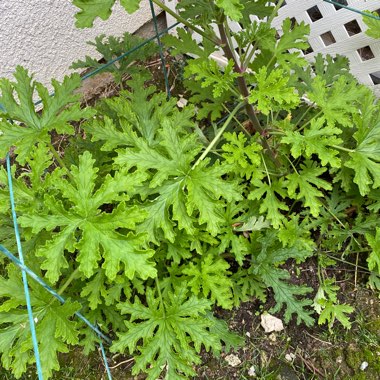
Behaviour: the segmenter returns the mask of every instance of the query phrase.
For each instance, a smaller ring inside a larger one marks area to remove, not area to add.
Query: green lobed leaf
[[[254,77],[257,86],[250,93],[248,99],[251,104],[257,103],[257,109],[261,111],[264,115],[268,115],[270,111],[285,110],[290,110],[296,107],[299,103],[299,96],[294,87],[290,87],[288,83],[289,79],[283,70],[277,68],[268,73],[267,67],[263,67],[258,70]]]
[[[354,311],[354,307],[344,304],[334,304],[331,300],[323,303],[324,308],[321,313],[318,320],[319,325],[326,323],[328,323],[330,331],[334,323],[336,319],[347,329],[351,329],[351,323],[349,319],[346,314],[350,314]]]
[[[229,17],[233,20],[238,21],[242,18],[242,11],[244,7],[240,0],[216,0],[215,3],[219,8],[223,9],[225,15]]]
[[[118,307],[123,314],[130,314],[130,319],[125,322],[128,332],[118,333],[118,339],[111,348],[112,352],[124,352],[127,348],[130,354],[138,350],[140,354],[135,357],[135,363],[132,373],[136,374],[142,371],[147,373],[150,380],[157,379],[162,373],[169,379],[184,379],[188,376],[197,375],[191,365],[200,363],[199,353],[203,345],[208,352],[211,348],[218,352],[221,348],[220,338],[214,333],[216,327],[213,319],[209,318],[206,314],[211,305],[210,301],[192,296],[188,297],[186,287],[182,286],[173,292],[169,292],[163,300],[156,298],[152,289],[147,290],[146,298],[147,306],[143,305],[137,296],[133,303],[129,301],[122,303]]]
[[[285,185],[284,181],[276,181],[269,184],[265,183],[258,179],[254,179],[252,182],[255,188],[252,190],[248,196],[248,199],[256,200],[260,200],[260,213],[266,213],[267,217],[271,222],[274,228],[278,228],[282,225],[283,217],[281,210],[285,211],[289,210],[288,206],[282,201],[278,198],[277,194],[283,198],[286,196]]]
[[[51,140],[49,133],[54,130],[60,133],[74,134],[74,130],[70,122],[91,116],[93,112],[90,107],[81,110],[79,100],[80,96],[74,93],[81,83],[79,75],[75,74],[69,77],[65,77],[61,84],[53,80],[54,95],[49,96],[48,90],[29,75],[28,71],[21,66],[17,66],[15,73],[16,82],[12,82],[6,79],[0,79],[0,102],[5,107],[4,120],[0,120],[0,156],[5,156],[12,146],[16,146],[15,151],[18,155],[17,159],[19,163],[24,164],[38,141],[41,144],[48,144]],[[34,105],[34,98],[37,94],[41,98],[43,108],[42,112],[37,112]],[[9,119],[17,123],[13,124],[5,119]]]
[[[234,87],[235,79],[240,75],[233,70],[234,64],[232,60],[229,61],[222,72],[215,59],[210,58],[207,60],[196,60],[189,62],[186,68],[186,76],[194,75],[195,80],[200,81],[202,88],[210,87],[215,98],[221,97],[225,93],[231,92]]]
[[[366,94],[367,90],[364,86],[360,86],[357,82],[348,76],[342,75],[337,78],[330,86],[327,86],[326,80],[319,76],[316,76],[313,80],[311,88],[307,93],[308,99],[316,104],[321,109],[320,118],[325,119],[328,125],[333,127],[338,124],[349,127],[352,123],[352,115],[358,113],[358,108],[357,106],[362,98]]]
[[[142,138],[136,139],[136,147],[117,150],[118,156],[115,160],[116,165],[128,168],[137,167],[139,172],[149,172],[151,178],[148,185],[150,189],[146,189],[146,196],[153,198],[142,207],[149,214],[144,222],[138,226],[137,231],[147,231],[151,240],[157,242],[159,229],[163,231],[165,236],[169,241],[173,242],[175,238],[173,229],[175,224],[192,236],[195,231],[194,221],[206,225],[206,230],[213,235],[217,234],[219,226],[225,223],[220,210],[226,200],[242,199],[236,183],[222,178],[225,173],[225,168],[215,162],[211,167],[209,159],[204,160],[194,167],[194,163],[202,147],[194,134],[183,135],[169,119],[162,122],[162,128],[158,131],[159,145],[151,146]]]
[[[376,226],[376,233],[374,236],[370,234],[366,234],[365,236],[369,245],[370,246],[372,250],[367,259],[368,265],[368,267],[370,271],[380,273],[380,228]]]
[[[364,15],[362,19],[365,24],[366,24],[368,28],[365,32],[367,35],[375,39],[380,39],[380,20],[377,20],[373,18],[365,16]],[[369,13],[375,16],[379,17],[379,13],[377,12],[370,12],[366,12]]]
[[[285,130],[285,136],[280,140],[284,143],[291,145],[290,151],[294,158],[297,158],[303,155],[307,158],[311,158],[314,153],[319,157],[323,166],[329,164],[333,167],[340,168],[341,164],[340,158],[338,158],[338,151],[333,147],[339,145],[343,142],[342,139],[336,136],[342,133],[341,129],[325,124],[324,118],[319,118],[311,121],[309,128],[305,128],[302,133],[298,131]]]
[[[22,374],[26,372],[27,366],[35,363],[35,357],[33,353],[33,346],[30,334],[29,322],[21,276],[19,269],[12,265],[8,265],[8,277],[0,277],[0,296],[4,302],[0,308],[0,351],[2,366],[14,374],[15,378],[20,378]],[[47,379],[52,377],[53,372],[60,369],[58,358],[58,353],[64,353],[69,351],[68,345],[74,345],[79,343],[79,334],[78,323],[72,320],[73,314],[81,308],[79,303],[68,300],[62,306],[56,300],[52,302],[51,296],[35,282],[30,282],[31,301],[34,314],[43,375]]]
[[[197,260],[193,263],[188,263],[182,273],[190,277],[186,282],[196,296],[201,292],[205,298],[210,297],[211,301],[226,309],[232,309],[232,294],[231,290],[232,286],[232,282],[230,276],[231,272],[228,271],[230,265],[224,260],[220,258],[214,258],[212,254],[208,254],[208,255]]]
[[[113,177],[109,175],[105,177],[101,186],[95,190],[98,169],[94,165],[94,160],[89,152],[85,152],[79,159],[79,166],[72,166],[71,171],[74,180],[74,184],[62,178],[55,183],[55,187],[60,193],[65,202],[46,194],[44,202],[45,208],[44,213],[24,215],[19,218],[21,225],[25,227],[30,227],[35,234],[42,230],[51,231],[50,236],[45,245],[36,247],[36,254],[44,258],[41,268],[47,270],[46,277],[53,283],[57,281],[63,269],[68,267],[65,251],[74,252],[76,248],[79,252],[76,258],[80,271],[87,277],[91,277],[98,265],[98,261],[103,258],[103,267],[108,278],[114,279],[119,270],[123,269],[126,276],[131,279],[137,274],[143,278],[154,277],[156,273],[153,264],[148,260],[155,254],[152,250],[144,248],[145,235],[135,235],[131,232],[123,234],[118,231],[119,228],[134,229],[137,222],[141,222],[144,218],[144,213],[134,207],[127,208],[123,200],[128,200],[126,196],[122,197],[121,194],[133,188],[147,177],[140,173],[128,175],[118,172]],[[118,205],[109,213],[99,211],[100,206],[119,200]]]
[[[297,317],[297,324],[303,322],[310,327],[314,322],[313,318],[310,316],[311,312],[308,308],[312,301],[304,297],[313,289],[303,285],[295,285],[290,282],[290,275],[288,271],[277,267],[282,263],[291,258],[295,259],[300,263],[310,256],[312,252],[304,249],[302,246],[296,245],[286,248],[280,248],[277,244],[276,233],[271,231],[258,239],[261,246],[260,253],[254,255],[254,260],[251,267],[252,273],[257,276],[269,287],[273,289],[276,305],[272,309],[273,312],[279,312],[285,304],[285,321],[288,322],[294,313]]]
[[[100,18],[103,20],[107,20],[110,16],[112,12],[112,8],[115,4],[115,0],[73,0],[72,3],[81,10],[75,15],[76,19],[76,27],[81,28],[92,27],[96,18]],[[120,0],[120,3],[125,9],[128,13],[133,13],[139,9],[139,5],[142,0]]]
[[[320,200],[324,194],[318,189],[331,190],[332,188],[331,184],[323,179],[319,178],[327,169],[323,167],[319,167],[316,163],[306,159],[305,164],[300,165],[301,169],[297,172],[287,175],[288,183],[288,193],[291,198],[296,199],[302,199],[305,207],[309,207],[311,215],[317,218],[322,204]]]
[[[152,42],[144,44],[144,39],[126,32],[122,37],[107,36],[103,33],[95,38],[95,42],[86,42],[90,45],[95,47],[105,62],[109,62],[114,59],[123,55],[124,53],[129,52],[129,54],[125,56],[120,60],[104,68],[104,63],[96,59],[86,56],[84,60],[79,60],[73,63],[70,68],[75,69],[94,69],[102,68],[102,72],[111,72],[114,76],[116,82],[120,84],[126,74],[134,74],[146,71],[143,65],[139,64],[140,61],[145,61],[158,52],[158,48],[156,44]]]
[[[350,159],[345,164],[345,166],[354,170],[355,174],[353,181],[358,185],[360,194],[363,196],[369,193],[371,189],[370,184],[374,189],[380,186],[380,164],[379,160],[380,146],[380,140],[379,136],[380,126],[380,121],[378,107],[373,105],[373,95],[370,95],[367,100],[372,101],[372,106],[370,102],[368,107],[364,107],[362,115],[356,118],[358,129],[354,136],[357,143],[357,147],[349,153]]]

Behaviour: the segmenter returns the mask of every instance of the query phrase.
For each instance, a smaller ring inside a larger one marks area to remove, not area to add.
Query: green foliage
[[[282,69],[276,69],[272,71],[268,75],[266,66],[260,68],[254,79],[257,84],[254,91],[249,94],[249,103],[257,103],[257,109],[265,115],[268,115],[270,111],[290,110],[298,105],[299,101],[299,97],[294,87],[289,87],[288,82],[289,80]]]
[[[350,314],[354,311],[353,307],[349,306],[350,305],[328,302],[324,302],[323,305],[324,308],[320,315],[318,322],[320,324],[328,322],[330,330],[331,329],[336,319],[346,328],[348,329],[352,326],[346,314]]]
[[[285,20],[277,38],[277,31],[264,19],[276,16],[265,0],[205,1],[181,0],[176,7],[188,28],[164,39],[174,54],[192,55],[184,70],[184,93],[190,104],[179,110],[175,97],[169,98],[146,83],[147,75],[134,72],[118,96],[98,102],[95,109],[81,108],[74,92],[81,82],[77,75],[53,83],[56,95],[49,97],[47,90],[20,67],[15,71],[16,82],[0,80],[1,102],[7,111],[0,111],[0,156],[14,149],[13,163],[14,191],[26,263],[72,301],[58,306],[37,284],[31,284],[32,300],[46,379],[59,369],[57,354],[79,344],[87,353],[95,349],[97,338],[72,315],[81,307],[103,330],[115,333],[112,351],[135,355],[134,375],[144,372],[149,378],[185,379],[196,375],[195,365],[200,363],[201,349],[217,354],[240,344],[243,340],[227,330],[226,324],[212,316],[212,307],[231,309],[254,297],[264,303],[270,297],[273,312],[284,313],[284,320],[311,325],[317,320],[332,329],[336,320],[349,329],[352,306],[338,302],[339,284],[325,272],[339,260],[367,260],[370,287],[379,289],[379,231],[375,215],[380,209],[379,104],[373,94],[350,75],[346,58],[317,55],[309,64],[299,52],[308,47],[308,26]],[[3,259],[0,280],[0,351],[2,364],[19,378],[33,361],[24,296],[20,284],[20,271]],[[0,168],[0,243],[14,249],[6,170]],[[115,1],[74,0],[81,10],[77,17],[78,26],[90,26],[97,17],[108,19]],[[140,42],[125,34],[124,40],[100,36],[94,44],[107,61]],[[318,288],[313,300],[299,265],[309,259],[318,261]],[[149,56],[150,47],[109,68],[119,81],[132,62]],[[139,0],[119,1],[130,13],[138,8]],[[216,52],[225,54],[224,69],[209,56]],[[229,20],[239,21],[243,29],[236,33],[227,26]],[[98,63],[88,57],[77,65],[97,67]],[[39,97],[44,108],[37,113],[32,102]],[[212,122],[226,114],[226,121],[220,126]],[[54,150],[56,140],[63,141],[63,150]],[[191,31],[195,29],[203,39],[200,44]],[[251,23],[251,14],[264,21]]]
[[[324,166],[329,164],[333,167],[341,167],[341,162],[338,156],[339,152],[334,148],[342,143],[342,139],[336,136],[342,133],[341,129],[326,125],[325,124],[323,118],[321,118],[311,120],[310,126],[304,129],[302,133],[297,130],[285,130],[285,135],[282,139],[282,142],[290,145],[291,146],[290,150],[293,157],[298,159],[302,154],[307,158],[311,158],[313,154],[318,155],[319,158]]]
[[[211,348],[217,351],[221,350],[221,340],[226,334],[225,327],[206,314],[212,303],[204,299],[200,300],[194,296],[188,297],[185,285],[169,293],[166,298],[155,297],[154,290],[148,289],[146,295],[146,306],[142,304],[137,296],[133,302],[124,302],[118,306],[122,314],[130,314],[130,319],[125,321],[127,332],[118,334],[118,340],[112,346],[112,352],[122,352],[127,348],[130,354],[138,350],[140,354],[135,359],[135,364],[133,368],[133,374],[137,374],[142,371],[148,373],[148,379],[157,379],[163,371],[166,377],[172,379],[182,379],[196,375],[191,363],[200,363],[199,355],[202,345],[208,352]],[[215,333],[216,328],[224,330],[222,335],[220,331]]]
[[[363,16],[363,20],[365,24],[366,24],[368,28],[365,32],[367,35],[375,39],[379,39],[380,37],[380,20],[377,20],[373,18],[365,16]],[[380,15],[376,12],[366,12],[378,17]]]
[[[253,255],[252,273],[257,276],[264,282],[266,286],[272,288],[276,302],[276,306],[271,310],[278,313],[285,304],[285,312],[284,316],[287,323],[294,313],[297,317],[297,323],[303,322],[309,326],[313,324],[314,320],[311,316],[311,311],[306,308],[312,303],[311,300],[302,297],[309,293],[312,289],[306,286],[300,286],[294,285],[289,282],[290,276],[288,271],[279,267],[280,264],[291,258],[295,259],[299,262],[303,261],[312,253],[297,246],[286,248],[281,247],[276,241],[274,232],[269,232],[257,240],[260,244],[260,249],[259,253]]]
[[[81,28],[92,27],[95,19],[98,17],[104,20],[108,19],[112,12],[112,8],[114,5],[116,0],[105,0],[100,2],[97,0],[73,0],[73,5],[81,9],[76,15],[76,27]],[[138,10],[141,0],[120,0],[120,4],[124,7],[127,12],[132,13]]]
[[[377,235],[373,236],[370,234],[366,234],[366,238],[370,247],[371,247],[372,251],[369,256],[367,260],[368,262],[368,267],[371,271],[375,271],[380,272],[380,229],[378,226],[376,229],[376,234]]]
[[[7,277],[0,276],[0,296],[3,302],[0,308],[0,349],[2,366],[13,373],[17,379],[26,371],[27,366],[35,362],[34,356],[29,354],[33,350],[28,317],[20,270],[10,264],[7,269]],[[50,295],[42,290],[39,285],[32,283],[31,298],[36,325],[36,329],[40,351],[41,363],[44,377],[50,378],[54,370],[60,370],[57,354],[61,352],[69,352],[69,346],[79,344],[79,323],[72,320],[73,314],[80,309],[80,303],[69,301],[62,306],[57,301],[53,301]]]
[[[195,80],[201,81],[201,85],[203,88],[207,87],[211,87],[214,98],[219,98],[225,92],[231,90],[234,86],[234,80],[239,76],[233,69],[233,62],[229,61],[222,73],[216,61],[210,59],[200,61],[199,64],[194,63],[188,67],[188,75],[194,75]]]
[[[232,291],[231,293],[232,282],[229,276],[232,273],[228,271],[229,265],[225,260],[219,258],[215,260],[211,254],[210,254],[200,259],[196,260],[195,263],[191,263],[181,272],[189,276],[187,283],[193,293],[197,295],[202,292],[206,298],[211,293],[211,299],[213,302],[226,309],[232,309]]]
[[[76,259],[79,264],[78,268],[86,277],[90,277],[98,266],[99,259],[103,259],[103,266],[107,277],[113,280],[120,269],[120,263],[125,265],[124,274],[131,279],[137,274],[144,279],[155,276],[156,272],[148,258],[153,256],[154,252],[144,248],[145,236],[131,233],[122,234],[117,231],[121,228],[131,230],[135,228],[136,223],[143,220],[145,215],[135,207],[126,209],[124,202],[120,202],[117,207],[113,209],[112,213],[100,212],[101,205],[112,203],[120,198],[120,193],[131,191],[146,178],[138,174],[133,176],[125,176],[119,172],[112,178],[109,174],[95,192],[98,169],[94,167],[94,161],[89,152],[85,152],[79,159],[79,167],[71,167],[72,180],[68,181],[63,178],[56,177],[56,181],[50,190],[56,196],[46,195],[44,199],[44,212],[35,214],[30,213],[19,218],[21,226],[25,228],[30,227],[33,234],[37,234],[44,230],[52,234],[44,234],[46,244],[36,249],[35,254],[39,257],[45,257],[40,267],[46,271],[46,276],[53,284],[59,279],[62,270],[69,265],[65,257],[65,251],[73,253],[76,249],[80,252]]]
[[[131,53],[106,68],[102,69],[102,72],[111,72],[113,75],[117,83],[122,84],[123,78],[126,74],[134,74],[142,71],[146,71],[143,66],[139,65],[139,62],[143,62],[150,58],[153,55],[158,52],[158,47],[153,42],[143,45],[144,41],[144,39],[126,32],[122,37],[109,36],[108,38],[103,33],[95,38],[95,42],[88,42],[88,44],[95,47],[98,52],[107,63],[127,52],[131,51]],[[86,56],[84,61],[80,60],[72,64],[71,69],[98,69],[104,66],[104,63],[100,63],[99,60]],[[143,46],[137,47],[142,44]]]
[[[223,9],[224,13],[233,20],[238,21],[242,18],[242,11],[244,8],[243,4],[238,0],[216,0],[215,2],[216,6],[222,9]]]
[[[4,156],[12,146],[16,146],[19,163],[24,164],[31,151],[37,142],[48,144],[50,140],[49,133],[54,130],[58,133],[74,134],[74,130],[70,123],[79,120],[84,117],[90,117],[92,113],[91,109],[81,110],[78,103],[80,96],[72,93],[80,84],[80,79],[78,75],[65,78],[61,85],[55,80],[51,81],[54,89],[54,95],[50,97],[47,89],[41,84],[33,80],[26,69],[18,66],[15,72],[16,83],[3,78],[0,82],[0,102],[5,109],[0,114],[0,156]],[[42,101],[43,109],[41,113],[36,112],[34,105],[35,95]],[[7,118],[17,123],[10,123]]]

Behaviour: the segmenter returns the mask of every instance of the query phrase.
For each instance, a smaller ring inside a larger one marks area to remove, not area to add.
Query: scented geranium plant
[[[134,73],[118,96],[98,102],[94,108],[81,108],[79,95],[73,95],[81,83],[78,75],[67,76],[61,84],[53,80],[53,96],[23,68],[17,68],[14,81],[0,80],[0,101],[6,110],[0,113],[0,157],[13,150],[14,193],[27,265],[71,300],[60,306],[38,284],[30,283],[44,374],[47,379],[59,368],[58,355],[80,345],[87,354],[95,349],[98,338],[73,314],[80,309],[114,339],[110,351],[134,355],[133,374],[146,373],[148,379],[182,379],[196,376],[195,364],[199,364],[201,349],[216,354],[240,345],[243,339],[228,331],[227,324],[213,315],[213,308],[231,309],[254,297],[265,303],[269,291],[276,304],[270,311],[282,314],[285,321],[308,325],[327,323],[331,330],[336,320],[349,329],[352,306],[338,302],[339,285],[324,269],[340,260],[358,260],[369,269],[367,279],[372,288],[380,288],[380,230],[376,222],[380,196],[380,119],[379,104],[369,89],[359,84],[350,73],[346,58],[317,55],[312,63],[306,61],[301,51],[308,48],[308,26],[285,20],[279,32],[270,25],[283,1],[271,5],[264,1],[180,1],[174,16],[186,26],[164,40],[172,54],[191,55],[186,61],[184,80],[190,102],[179,110],[176,100],[146,84],[146,73]],[[0,352],[3,366],[19,378],[34,361],[20,270],[3,260],[0,281]],[[6,170],[0,169],[0,242],[14,251]],[[78,27],[90,27],[95,17],[108,18],[115,0],[96,2],[75,0]],[[298,265],[307,259],[317,262],[318,290],[293,280],[287,268]],[[125,0],[120,2],[130,13],[136,10],[140,2]],[[210,57],[215,51],[224,54],[224,68]],[[32,99],[39,97],[44,108],[36,113]],[[234,32],[230,23],[239,22],[242,30]],[[55,142],[64,140],[64,152]],[[173,14],[163,3],[152,1]]]

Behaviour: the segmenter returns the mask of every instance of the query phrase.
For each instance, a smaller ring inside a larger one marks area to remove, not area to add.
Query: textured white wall
[[[87,29],[76,29],[74,15],[78,9],[72,5],[71,0],[0,0],[0,77],[6,77],[11,78],[15,67],[20,64],[26,67],[35,74],[35,78],[44,83],[49,83],[51,78],[62,79],[64,75],[70,72],[69,67],[72,62],[87,55],[95,56],[93,47],[87,45],[86,41],[93,40],[98,35],[102,33],[109,35],[122,35],[125,31],[134,32],[142,25],[152,19],[148,1],[143,1],[140,11],[130,17],[120,5],[115,5],[115,10],[108,21],[96,20],[93,28]]]

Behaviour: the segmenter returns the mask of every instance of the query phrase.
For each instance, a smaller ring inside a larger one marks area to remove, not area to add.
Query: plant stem
[[[301,131],[302,130],[309,124],[314,120],[316,119],[323,114],[323,111],[321,111],[319,112],[308,120],[307,122],[300,126],[297,130],[297,132]]]
[[[234,71],[240,74],[237,80],[239,90],[245,102],[245,108],[248,116],[252,124],[254,132],[259,132],[261,136],[261,139],[263,146],[268,152],[270,156],[276,167],[280,167],[281,165],[269,145],[266,139],[263,135],[263,129],[258,119],[253,105],[248,102],[249,92],[248,86],[246,81],[242,73],[242,69],[237,61],[230,45],[228,39],[225,29],[223,20],[218,23],[218,27],[222,42],[222,48],[227,59],[233,61],[234,65]]]
[[[186,26],[203,37],[215,44],[215,45],[220,46],[222,43],[220,39],[216,39],[212,37],[211,37],[205,32],[188,21],[184,18],[179,15],[160,1],[158,0],[152,0],[153,4],[154,3],[163,10],[167,13]]]
[[[252,105],[247,102],[247,99],[249,95],[249,91],[248,86],[244,77],[240,75],[237,79],[239,89],[241,94],[246,102],[246,110],[255,130],[255,131],[259,132],[263,131],[254,109]],[[221,37],[223,43],[222,48],[227,59],[233,61],[234,65],[234,72],[241,74],[241,69],[229,44],[227,35],[224,27],[223,22],[218,24],[218,27]]]
[[[59,289],[57,292],[60,295],[64,294],[63,293],[75,278],[76,278],[79,271],[79,267],[77,267],[70,275],[68,279],[65,282]]]
[[[62,295],[63,293],[76,277],[79,271],[79,267],[72,272],[68,278],[64,283],[59,289],[57,292],[58,295]],[[53,296],[47,305],[48,306],[50,306],[57,298]]]
[[[61,167],[61,168],[65,169],[69,178],[74,182],[75,182],[75,178],[74,177],[69,170],[57,152],[52,144],[53,143],[48,143],[48,146],[54,157]]]
[[[260,154],[262,160],[266,173],[269,185],[270,186],[272,185],[271,180],[268,169],[266,164],[265,159],[263,155],[264,154]]]
[[[326,255],[334,260],[350,265],[361,269],[365,271],[366,273],[370,273],[370,270],[369,272],[368,268],[358,265],[355,264],[343,259],[337,257],[326,252],[324,252]],[[363,252],[367,252],[369,251],[365,251]],[[359,253],[358,251],[357,253]]]
[[[227,21],[227,19],[224,19],[223,24],[223,30],[225,31],[227,42],[228,40],[228,45],[231,49],[231,51],[233,58],[234,62],[235,62],[239,63],[236,56],[236,53],[233,47],[234,46],[233,43],[232,38],[229,27]]]
[[[296,129],[301,121],[303,120],[310,111],[313,108],[310,106],[308,106],[306,110],[302,115],[297,118],[298,119],[296,123],[295,121],[295,126],[294,128]]]
[[[350,153],[355,153],[355,150],[350,149],[335,145],[330,145],[331,147],[336,149],[339,150]]]
[[[219,140],[235,115],[244,104],[243,102],[240,102],[234,109],[230,114],[229,116],[214,138],[202,154],[198,159],[193,166],[191,170],[193,170],[209,153]]]
[[[158,276],[157,278],[156,276],[155,280],[158,293],[161,305],[163,311],[163,315],[165,319],[166,318],[166,314],[165,307],[163,300],[163,298],[160,287],[159,282]]]

